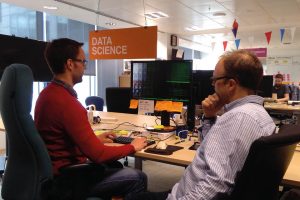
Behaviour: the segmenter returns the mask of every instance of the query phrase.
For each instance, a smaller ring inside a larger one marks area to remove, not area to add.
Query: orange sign
[[[90,59],[124,59],[147,58],[157,58],[157,26],[153,26],[151,27],[128,28],[124,29],[115,29],[105,30],[93,31],[89,33],[89,51]]]
[[[169,112],[180,112],[182,111],[183,103],[184,102],[180,102],[164,101],[156,101],[155,110],[156,111],[161,111],[165,110]]]

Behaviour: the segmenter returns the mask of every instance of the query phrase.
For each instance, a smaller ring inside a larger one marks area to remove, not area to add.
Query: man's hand
[[[101,134],[98,136],[97,136],[99,140],[103,143],[112,143],[114,138],[116,137],[115,133],[109,132],[105,132]]]
[[[219,97],[215,92],[213,95],[210,95],[202,101],[202,107],[204,114],[204,116],[209,118],[211,117],[215,117],[217,112],[226,104],[222,103]]]
[[[146,142],[146,138],[142,137],[138,137],[140,138],[135,138],[131,143],[132,146],[133,144],[135,151],[139,151],[146,147],[147,143]]]

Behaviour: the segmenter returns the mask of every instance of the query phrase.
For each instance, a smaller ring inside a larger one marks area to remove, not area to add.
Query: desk
[[[296,105],[294,106],[281,103],[266,103],[265,102],[264,107],[267,111],[269,111],[281,114],[292,114],[296,116],[297,117],[296,124],[300,124],[300,105]]]
[[[183,149],[173,152],[173,154],[168,156],[164,155],[145,153],[144,150],[138,152],[134,154],[135,160],[135,168],[142,170],[142,160],[145,159],[169,164],[181,166],[185,167],[189,165],[192,161],[195,155],[196,151],[194,150],[189,150],[188,148],[192,146],[195,143],[192,141],[186,141],[176,145],[179,146],[184,147]],[[165,142],[169,145],[173,145],[177,141],[171,139]]]
[[[118,126],[117,130],[126,130],[145,131],[144,127],[157,125],[156,124],[155,119],[159,125],[161,121],[156,119],[158,118],[154,116],[139,115],[111,112],[107,112],[95,111],[95,115],[102,117],[103,119],[100,124],[93,125],[93,130],[100,129],[110,129],[114,128]],[[108,121],[104,119],[106,118],[114,118],[118,120],[116,121]],[[128,122],[127,124],[123,124],[123,123]],[[122,124],[123,125],[117,126],[120,124]]]
[[[284,103],[265,103],[264,106],[266,110],[283,111],[297,113],[299,114],[300,112],[300,105],[288,105]]]
[[[300,165],[300,153],[299,151],[295,151],[295,152],[292,159],[290,164],[284,176],[282,181],[282,185],[291,187],[295,187],[300,188],[300,169],[299,171]]]
[[[195,155],[196,151],[187,149],[194,143],[192,141],[188,141],[177,145],[181,146],[185,148],[175,152],[169,156],[154,154],[145,153],[144,150],[135,153],[135,167],[141,169],[142,169],[142,160],[146,159],[170,164],[175,165],[184,166],[188,166],[192,161]],[[123,122],[130,122],[136,125],[143,125],[146,121],[148,126],[155,125],[155,121],[156,117],[150,116],[135,115],[131,114],[114,113],[104,112],[99,112],[100,116],[112,117],[116,117],[119,121],[112,123],[105,123],[94,126],[100,129],[104,127],[107,128],[115,126]],[[296,151],[287,170],[281,183],[285,186],[296,187],[300,187],[300,169],[299,171],[300,163],[300,151]],[[121,126],[117,129],[132,130],[142,130],[142,128],[133,127],[128,125],[126,126]],[[170,140],[166,144],[174,144],[174,141]]]
[[[0,114],[0,132],[3,132],[1,131],[5,132],[5,128]]]

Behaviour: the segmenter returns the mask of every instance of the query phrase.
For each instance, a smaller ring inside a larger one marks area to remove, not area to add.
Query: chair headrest
[[[30,113],[32,103],[33,77],[31,69],[27,65],[21,64],[12,64],[5,68],[1,81],[1,87],[0,94],[2,97],[2,102],[0,102],[0,108],[1,110],[10,105],[14,102],[18,114],[26,114]],[[4,96],[3,94],[9,94]],[[13,109],[11,108],[5,108],[8,109]]]

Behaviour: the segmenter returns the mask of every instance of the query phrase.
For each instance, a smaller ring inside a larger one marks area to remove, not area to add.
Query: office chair
[[[137,113],[137,109],[133,110],[134,109],[129,109],[130,104],[131,92],[131,88],[123,87],[109,87],[107,88],[106,89],[106,99],[107,111],[109,112],[113,112],[128,113],[135,114]]]
[[[274,200],[279,198],[278,188],[293,156],[296,145],[300,140],[300,126],[294,125],[283,125],[280,129],[278,134],[274,134],[270,136],[260,138],[253,142],[252,144],[244,165],[241,171],[237,175],[234,188],[230,196],[218,199],[235,200]]]
[[[1,194],[4,199],[40,199],[42,194],[41,193],[45,186],[49,185],[50,181],[53,177],[52,175],[51,162],[47,150],[36,129],[32,118],[30,114],[32,99],[32,89],[33,77],[30,68],[21,64],[13,64],[8,67],[5,70],[1,80],[0,91],[0,110],[8,141],[7,149],[8,153],[7,163],[4,175]]]
[[[54,188],[51,161],[47,149],[36,128],[33,120],[30,114],[32,101],[33,77],[31,70],[28,66],[21,64],[12,64],[6,68],[1,79],[0,92],[0,106],[1,114],[8,142],[7,149],[8,155],[6,167],[4,173],[2,188],[1,193],[3,199],[20,199],[24,200],[57,199],[61,199],[52,194]],[[87,166],[92,167],[88,164],[79,166],[73,166],[69,167],[68,173],[72,173],[77,168],[81,170]]]
[[[294,189],[294,188],[284,193],[282,197],[281,196],[280,200],[299,200],[300,198],[300,190],[298,189]]]
[[[100,97],[96,96],[90,96],[86,98],[85,101],[86,106],[88,106],[92,104],[95,105],[97,111],[103,111],[104,100]]]

